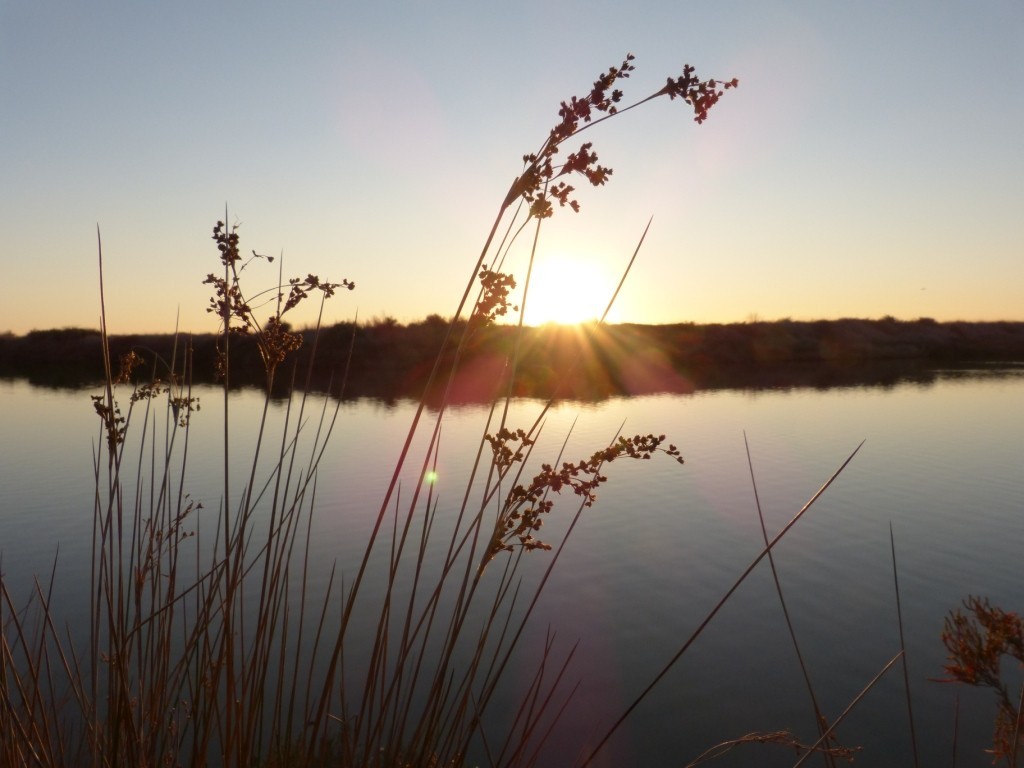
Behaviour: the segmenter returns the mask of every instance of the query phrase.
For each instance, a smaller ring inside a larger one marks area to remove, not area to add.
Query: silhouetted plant
[[[127,765],[338,765],[344,768],[460,768],[477,747],[496,765],[531,765],[547,723],[556,718],[567,658],[556,664],[548,641],[495,756],[484,717],[559,553],[532,587],[523,585],[519,553],[552,547],[534,536],[554,506],[549,494],[571,489],[581,511],[595,503],[605,464],[623,458],[646,460],[660,451],[682,463],[678,449],[655,434],[620,437],[582,461],[546,463],[520,484],[539,429],[510,429],[504,424],[514,390],[507,388],[500,422],[482,427],[477,458],[451,516],[439,515],[434,486],[417,484],[404,512],[392,503],[428,396],[422,397],[359,563],[349,563],[336,625],[333,574],[316,616],[307,616],[308,551],[303,547],[321,459],[338,410],[307,429],[306,394],[298,398],[296,419],[287,419],[265,478],[261,456],[275,371],[304,341],[284,320],[287,314],[316,292],[323,302],[353,282],[329,283],[310,273],[249,296],[239,276],[252,261],[274,261],[255,252],[243,261],[237,227],[219,220],[212,229],[224,274],[206,276],[214,291],[207,308],[222,324],[215,364],[225,383],[220,513],[205,525],[216,527],[204,551],[189,526],[203,506],[186,494],[189,413],[199,405],[186,388],[192,367],[134,386],[130,401],[143,425],[133,430],[132,408],[122,415],[113,393],[143,361],[134,348],[122,358],[121,372],[113,371],[104,310],[101,314],[105,394],[93,399],[104,437],[95,454],[94,529],[88,636],[84,653],[67,642],[54,624],[47,596],[37,589],[41,619],[34,635],[0,579],[0,763]],[[596,124],[662,95],[689,103],[699,124],[724,91],[738,83],[699,80],[689,66],[657,92],[625,109],[616,83],[629,77],[634,56],[601,74],[587,94],[561,103],[558,122],[507,192],[423,388],[429,393],[444,360],[456,371],[470,333],[517,309],[510,296],[518,283],[491,250],[497,227],[512,204],[521,201],[528,221],[538,223],[552,215],[553,202],[579,210],[570,181],[579,176],[595,187],[605,184],[612,173],[587,141],[555,162],[566,143]],[[254,340],[267,378],[264,411],[243,481],[232,476],[228,347],[232,336]],[[373,649],[352,659],[353,613],[368,578],[379,579],[359,624]],[[437,437],[452,393],[444,387],[420,477],[437,461]],[[172,418],[164,418],[165,440],[157,441],[152,402],[167,393]],[[130,433],[150,459],[122,469],[124,443]],[[500,567],[484,573],[487,561],[507,550],[519,550]],[[478,280],[479,296],[467,321],[460,317]],[[382,321],[373,331],[397,336],[397,323]],[[298,460],[300,437],[312,443],[304,463]],[[274,305],[265,322],[256,317],[264,304]],[[479,506],[470,501],[471,490],[484,487]]]
[[[239,236],[237,223],[228,229],[222,220],[214,225],[213,233],[225,271],[224,278],[209,273],[203,284],[213,284],[215,293],[210,299],[207,311],[221,318],[224,333],[255,337],[266,374],[268,391],[272,388],[275,371],[288,355],[302,347],[302,335],[289,329],[282,317],[309,297],[310,292],[319,291],[325,301],[339,288],[355,289],[355,283],[345,279],[338,283],[323,282],[316,275],[308,274],[306,278],[289,279],[287,300],[280,283],[276,288],[257,294],[254,299],[273,293],[271,300],[275,302],[275,312],[261,325],[257,319],[254,310],[243,293],[239,275],[254,260],[273,262],[273,257],[260,255],[253,249],[251,258],[243,264],[239,251]],[[218,347],[217,372],[222,377],[226,370],[225,350]]]
[[[576,463],[562,462],[558,469],[549,464],[542,464],[541,469],[526,486],[517,484],[510,490],[498,515],[494,533],[480,568],[502,551],[514,552],[516,545],[525,551],[552,549],[550,545],[532,535],[543,526],[544,516],[552,510],[554,503],[548,496],[550,492],[558,493],[567,488],[580,497],[583,507],[591,507],[597,498],[596,489],[609,478],[601,473],[602,466],[622,457],[646,460],[659,451],[673,458],[681,465],[684,460],[676,446],[660,447],[666,436],[649,434],[630,437],[619,436],[613,444]],[[515,463],[522,461],[525,455],[523,450],[535,444],[521,428],[513,432],[503,428],[498,434],[484,436],[492,448],[494,465],[502,476]],[[518,443],[516,448],[509,447],[509,442]]]
[[[821,754],[830,759],[840,759],[853,763],[861,748],[851,748],[840,745],[811,745],[803,743],[789,731],[774,731],[772,732],[755,732],[722,742],[708,749],[694,760],[687,764],[685,768],[691,768],[716,759],[739,747],[752,744],[763,745],[773,744],[792,749],[796,755],[811,753]]]
[[[964,610],[956,609],[946,617],[941,637],[949,655],[945,669],[953,681],[991,689],[997,697],[997,711],[991,751],[994,763],[1002,760],[1011,766],[1016,766],[1018,757],[1024,744],[1024,717],[1020,707],[1024,696],[1024,684],[1019,692],[1012,694],[1001,670],[1003,658],[1008,656],[1024,668],[1024,620],[1017,614],[992,606],[987,598],[969,596],[964,602]]]
[[[517,284],[513,276],[484,268],[479,272],[479,278],[481,285],[481,293],[470,321],[471,330],[489,325],[505,315],[510,311],[517,312],[518,306],[512,304],[509,298],[510,292],[515,289]]]
[[[611,67],[596,80],[588,94],[582,98],[574,96],[560,104],[559,119],[538,151],[523,156],[524,170],[511,187],[505,201],[506,207],[520,197],[528,203],[530,216],[546,218],[553,214],[552,198],[557,200],[560,207],[568,206],[578,212],[581,206],[572,195],[575,190],[568,182],[558,180],[577,173],[593,186],[600,186],[606,183],[613,172],[612,168],[600,165],[592,142],[585,143],[567,155],[564,163],[557,164],[554,159],[563,144],[591,126],[659,97],[679,98],[693,108],[696,122],[701,124],[726,90],[739,86],[737,78],[728,81],[702,80],[696,76],[694,67],[686,65],[681,76],[669,79],[662,89],[625,108],[620,108],[624,93],[612,87],[621,80],[628,79],[635,68],[633,54],[628,54],[620,65]],[[602,115],[595,120],[595,112]]]

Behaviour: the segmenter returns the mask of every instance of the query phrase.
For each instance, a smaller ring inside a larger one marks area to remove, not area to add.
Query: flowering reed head
[[[523,155],[524,171],[511,185],[504,204],[506,208],[520,198],[528,204],[530,215],[539,218],[549,218],[554,212],[553,200],[561,207],[568,206],[578,213],[580,205],[573,195],[575,188],[561,178],[575,175],[583,176],[592,186],[603,186],[612,174],[613,168],[600,165],[592,142],[584,143],[561,163],[556,163],[555,158],[563,144],[593,125],[658,97],[667,96],[672,100],[679,99],[693,108],[697,124],[705,121],[710,110],[727,90],[738,87],[738,78],[725,81],[713,79],[703,80],[696,76],[694,67],[685,64],[682,75],[675,78],[669,77],[665,86],[658,91],[625,108],[620,107],[624,92],[614,87],[619,81],[629,78],[635,68],[633,55],[628,53],[620,65],[611,67],[596,79],[589,93],[582,97],[573,96],[559,105],[559,119],[538,152]],[[602,115],[595,120],[595,113]]]
[[[949,655],[945,670],[951,677],[947,682],[959,682],[992,689],[997,696],[998,706],[991,752],[995,762],[1016,755],[1024,745],[1024,714],[1019,707],[1024,691],[1012,694],[1001,672],[1001,664],[1004,656],[1009,656],[1024,666],[1024,620],[1018,614],[990,606],[989,600],[971,596],[964,601],[965,613],[958,609],[946,617],[941,637]]]
[[[229,231],[223,221],[217,221],[213,229],[213,238],[217,244],[221,262],[225,269],[225,277],[219,277],[210,272],[203,282],[214,286],[214,294],[209,301],[207,312],[216,314],[221,319],[225,333],[255,337],[270,388],[275,371],[291,352],[298,350],[302,344],[302,335],[292,331],[282,317],[315,292],[320,292],[323,300],[332,297],[338,288],[355,289],[355,283],[346,279],[338,283],[327,282],[310,273],[304,278],[289,279],[287,299],[281,285],[259,294],[274,293],[275,311],[263,325],[257,320],[254,310],[243,294],[239,276],[248,264],[255,260],[273,261],[273,257],[260,255],[253,249],[252,258],[240,265],[238,225],[233,225]],[[224,351],[219,349],[216,365],[218,378],[222,378],[227,371]]]
[[[666,436],[649,434],[630,437],[621,436],[611,445],[576,463],[563,462],[558,469],[549,464],[543,464],[539,473],[526,485],[519,484],[510,490],[499,513],[494,532],[484,560],[485,564],[502,551],[513,551],[517,545],[528,551],[537,549],[550,550],[552,546],[534,537],[534,533],[542,527],[544,516],[552,510],[554,503],[548,496],[552,492],[560,494],[564,489],[571,489],[581,500],[582,507],[591,507],[597,498],[596,491],[608,478],[601,473],[603,465],[622,457],[644,460],[659,452],[674,458],[680,465],[685,462],[676,446],[671,444],[666,448],[661,448]],[[534,443],[521,428],[514,432],[503,428],[498,434],[484,436],[491,445],[495,467],[504,472],[514,464],[524,461],[524,450]]]

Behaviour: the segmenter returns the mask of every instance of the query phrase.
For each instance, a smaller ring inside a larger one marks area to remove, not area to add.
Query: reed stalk
[[[554,396],[526,426],[513,424],[513,394],[522,349],[515,344],[480,430],[474,460],[455,498],[442,498],[425,478],[436,471],[454,384],[470,341],[504,316],[526,307],[540,237],[557,209],[580,210],[572,182],[603,186],[611,176],[584,133],[661,96],[687,104],[698,124],[737,81],[700,80],[689,66],[656,92],[625,106],[619,88],[634,69],[631,55],[599,76],[590,90],[561,104],[557,122],[510,185],[474,261],[393,467],[359,560],[332,564],[324,593],[313,595],[309,580],[317,564],[309,556],[318,483],[338,421],[345,371],[339,372],[339,389],[318,402],[293,366],[281,426],[272,424],[273,400],[290,355],[304,342],[284,319],[299,303],[319,294],[320,308],[310,341],[315,356],[325,301],[352,282],[331,283],[313,275],[285,281],[281,261],[269,291],[249,292],[247,267],[271,257],[242,258],[238,228],[225,217],[212,229],[221,264],[205,281],[212,289],[209,311],[221,326],[217,360],[223,410],[219,502],[209,514],[189,496],[190,434],[199,404],[191,392],[193,361],[188,339],[141,377],[139,354],[113,361],[108,346],[102,243],[97,233],[105,382],[93,405],[100,419],[94,454],[93,531],[88,628],[64,630],[51,594],[57,571],[20,607],[0,578],[0,764],[143,766],[155,765],[383,768],[537,765],[561,713],[574,702],[569,670],[577,645],[563,649],[550,629],[539,647],[528,647],[528,629],[554,568],[614,461],[666,456],[682,464],[681,452],[662,435],[613,435],[587,457],[569,461],[566,435],[551,464],[541,460],[543,427]],[[264,403],[244,470],[236,469],[233,375],[236,339],[247,336],[258,348],[265,375]],[[670,671],[758,564],[767,557],[775,574],[773,549],[853,459],[856,449],[789,523],[770,541],[762,518],[763,550],[579,765],[591,765],[626,719]],[[823,718],[804,668],[820,739],[806,754],[820,752],[831,765],[838,749],[827,742],[836,726]],[[512,299],[517,283],[507,266],[528,231],[525,279],[517,306]],[[563,534],[551,542],[541,539],[543,521],[573,505]],[[652,225],[648,221],[604,313],[612,307]],[[509,712],[494,711],[500,693],[524,683]],[[513,661],[526,657],[536,664],[525,680],[512,679]],[[270,315],[258,318],[255,303],[269,297]],[[428,408],[428,395],[440,386],[441,400]],[[420,434],[427,438],[420,454],[413,449]]]

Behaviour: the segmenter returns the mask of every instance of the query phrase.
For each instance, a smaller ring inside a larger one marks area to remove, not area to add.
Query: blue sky
[[[599,314],[613,281],[652,215],[652,229],[617,307],[618,320],[657,322],[841,317],[1024,319],[1024,6],[1019,2],[636,2],[628,6],[609,2],[208,3],[62,2],[0,2],[0,259],[6,279],[0,331],[99,324],[96,225],[102,229],[110,328],[115,332],[172,330],[178,312],[185,331],[215,331],[202,279],[218,265],[210,230],[227,205],[246,249],[284,256],[284,274],[355,280],[358,288],[329,302],[327,322],[390,315],[404,321],[453,312],[499,204],[527,152],[535,150],[556,120],[559,101],[587,91],[595,76],[631,51],[638,59],[625,99],[645,97],[691,62],[701,75],[741,79],[699,127],[679,104],[660,100],[597,128],[588,139],[615,174],[605,188],[581,190],[582,213],[560,212],[541,230],[540,264],[570,262],[581,272],[578,282],[552,268],[553,288],[537,284],[536,305],[588,303],[579,312]],[[276,270],[251,275],[254,287],[276,279]]]

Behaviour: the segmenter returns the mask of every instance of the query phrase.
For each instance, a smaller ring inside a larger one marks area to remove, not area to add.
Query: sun
[[[594,260],[558,255],[547,258],[539,258],[535,264],[525,304],[524,324],[535,326],[548,323],[575,324],[600,319],[617,285],[606,269]]]

